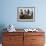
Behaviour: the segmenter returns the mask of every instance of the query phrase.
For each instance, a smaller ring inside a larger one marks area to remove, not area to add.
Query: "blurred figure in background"
[[[23,16],[27,16],[27,11],[25,9],[23,14],[25,15]]]
[[[23,11],[24,10],[20,9],[20,19],[23,19],[24,15],[23,16]]]

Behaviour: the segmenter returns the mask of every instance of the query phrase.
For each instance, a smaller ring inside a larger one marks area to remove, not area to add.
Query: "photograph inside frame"
[[[19,18],[22,19],[33,19],[33,8],[19,8]]]

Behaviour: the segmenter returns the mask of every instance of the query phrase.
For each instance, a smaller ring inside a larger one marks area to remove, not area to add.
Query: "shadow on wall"
[[[0,43],[2,43],[2,38],[3,34],[1,34],[7,30],[4,30],[4,28],[6,28],[4,24],[0,24]]]

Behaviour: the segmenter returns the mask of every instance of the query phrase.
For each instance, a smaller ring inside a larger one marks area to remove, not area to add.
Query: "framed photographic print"
[[[26,22],[30,22],[35,21],[35,7],[18,7],[17,10],[17,20],[19,21]]]

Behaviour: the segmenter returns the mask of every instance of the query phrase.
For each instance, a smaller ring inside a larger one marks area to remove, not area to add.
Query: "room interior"
[[[34,28],[32,29],[36,28],[34,29],[38,28],[42,29],[45,33],[45,41],[44,46],[46,46],[46,7],[45,3],[46,5],[46,0],[0,0],[0,46],[2,46],[2,36],[3,38],[2,33],[3,32],[7,31],[6,30],[5,27],[6,29],[10,23],[11,24],[14,25],[15,29],[27,29],[32,28],[30,29]],[[35,7],[35,21],[33,22],[21,22],[17,21],[17,7]],[[5,29],[4,31],[3,29],[4,29]]]

